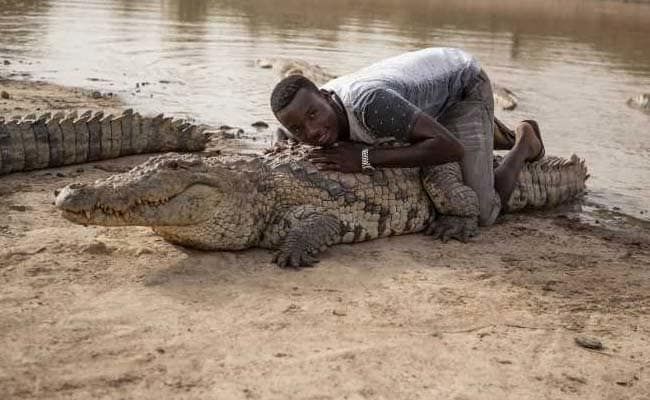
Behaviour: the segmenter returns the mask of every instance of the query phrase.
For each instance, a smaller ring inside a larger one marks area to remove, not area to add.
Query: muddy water
[[[429,46],[453,46],[467,49],[478,57],[494,81],[516,92],[521,103],[514,112],[498,111],[497,115],[510,124],[526,118],[539,119],[549,154],[568,156],[574,151],[587,159],[591,170],[589,199],[646,220],[650,211],[650,186],[646,177],[650,170],[650,116],[626,107],[625,99],[642,92],[650,92],[650,4],[589,0],[506,0],[502,1],[388,0],[212,0],[111,1],[87,0],[16,1],[0,0],[0,59],[11,60],[11,65],[0,65],[0,75],[28,73],[32,79],[44,79],[58,83],[88,87],[119,94],[139,110],[165,112],[192,117],[209,124],[246,124],[259,119],[272,120],[267,99],[275,77],[272,71],[256,68],[253,60],[262,57],[297,57],[319,64],[336,73],[351,71],[374,61],[406,51]]]

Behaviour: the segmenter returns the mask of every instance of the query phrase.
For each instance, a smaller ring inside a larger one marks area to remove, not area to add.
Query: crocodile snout
[[[94,207],[97,201],[95,192],[89,189],[87,184],[74,183],[67,186],[62,189],[54,192],[56,196],[55,201],[56,207],[65,211],[78,212],[91,209]]]

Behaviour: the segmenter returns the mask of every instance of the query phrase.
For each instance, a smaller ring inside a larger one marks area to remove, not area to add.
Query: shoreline
[[[0,93],[6,93],[0,100],[0,117],[9,118],[14,116],[34,113],[43,114],[49,112],[81,110],[104,110],[115,113],[124,108],[124,104],[117,95],[102,93],[96,90],[85,89],[81,87],[68,87],[38,80],[18,80],[0,77]]]
[[[0,301],[0,355],[0,392],[17,399],[96,398],[307,398],[332,399],[429,398],[536,399],[543,398],[647,398],[650,393],[650,317],[650,231],[642,225],[626,224],[616,228],[588,222],[570,209],[506,215],[469,243],[440,243],[418,234],[332,247],[313,270],[283,270],[270,263],[271,253],[260,249],[232,252],[204,252],[173,246],[143,227],[84,227],[64,221],[52,204],[54,190],[74,182],[89,182],[129,168],[151,156],[143,155],[0,176],[0,277],[3,289]],[[98,109],[119,113],[123,105],[117,97],[94,99],[81,89],[34,82],[12,83],[13,104],[1,104],[0,115],[15,114],[16,108],[38,107],[37,112]],[[595,350],[583,347],[584,337],[600,341],[604,348]]]

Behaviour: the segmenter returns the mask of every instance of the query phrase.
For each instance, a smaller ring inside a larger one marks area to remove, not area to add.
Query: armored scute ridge
[[[16,172],[68,165],[106,159],[135,154],[173,151],[182,152],[200,151],[204,149],[208,138],[199,126],[160,115],[153,117],[145,117],[128,109],[118,116],[106,115],[102,112],[87,111],[79,116],[76,112],[66,113],[48,113],[38,116],[32,114],[7,120],[0,118],[0,175]]]
[[[514,211],[526,208],[551,208],[566,202],[582,194],[585,189],[585,181],[589,178],[585,162],[574,154],[568,160],[563,158],[550,156],[533,163],[526,163],[518,178],[517,183],[506,207],[507,211]],[[500,157],[496,157],[495,163],[500,163]]]

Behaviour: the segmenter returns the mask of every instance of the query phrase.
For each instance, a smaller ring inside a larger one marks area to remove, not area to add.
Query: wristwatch
[[[363,148],[361,152],[361,164],[362,172],[368,174],[372,174],[375,170],[375,168],[370,164],[369,159],[369,149],[367,148]]]

